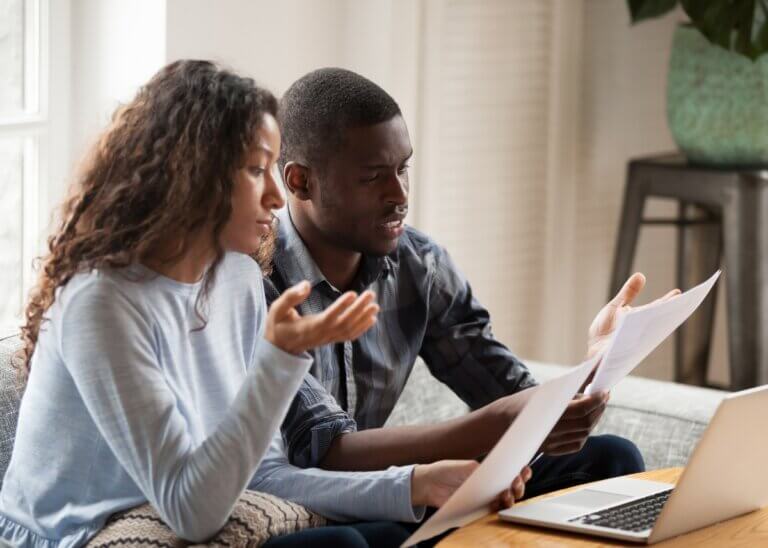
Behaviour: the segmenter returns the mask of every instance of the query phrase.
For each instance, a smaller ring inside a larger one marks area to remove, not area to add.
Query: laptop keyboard
[[[569,522],[598,526],[634,532],[641,532],[652,527],[671,493],[672,489],[661,492],[609,508],[570,519]]]

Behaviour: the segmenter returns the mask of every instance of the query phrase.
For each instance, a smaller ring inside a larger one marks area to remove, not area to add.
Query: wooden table
[[[438,544],[438,548],[481,547],[533,546],[550,548],[563,547],[591,548],[605,546],[627,546],[632,544],[601,538],[503,522],[494,513],[454,532]],[[746,547],[768,546],[768,507],[767,508],[658,543],[653,546],[666,547],[684,547],[694,546],[698,548],[733,546]],[[672,483],[676,483],[683,468],[670,468],[636,474],[636,478]],[[575,489],[571,488],[559,492],[547,494],[519,504],[526,504]]]

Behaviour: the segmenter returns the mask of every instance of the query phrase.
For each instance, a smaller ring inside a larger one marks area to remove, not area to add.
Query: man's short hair
[[[401,113],[399,106],[393,98],[377,84],[354,72],[339,68],[322,68],[309,73],[292,84],[280,101],[278,116],[282,132],[282,150],[279,163],[282,171],[288,161],[304,162],[321,169],[325,164],[325,160],[341,146],[346,131],[351,128],[369,126],[388,121]]]

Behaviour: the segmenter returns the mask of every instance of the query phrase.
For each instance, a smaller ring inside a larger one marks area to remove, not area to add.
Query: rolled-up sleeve
[[[285,442],[290,463],[303,468],[313,467],[321,464],[335,437],[343,433],[355,432],[357,428],[355,421],[345,413],[336,401],[312,375],[308,374],[304,379],[300,388],[290,407],[282,426],[282,432]]]

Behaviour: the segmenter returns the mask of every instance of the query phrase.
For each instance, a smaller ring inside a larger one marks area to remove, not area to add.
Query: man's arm
[[[342,470],[361,470],[411,462],[420,463],[444,459],[476,458],[488,453],[521,410],[521,400],[512,395],[537,384],[528,369],[509,349],[492,336],[489,312],[474,298],[470,285],[456,267],[445,250],[430,242],[431,246],[425,262],[433,265],[431,283],[425,287],[424,298],[428,305],[428,322],[420,353],[435,377],[446,384],[474,410],[471,414],[434,425],[374,429],[335,436],[320,464],[324,468]],[[589,432],[599,420],[605,406],[605,395],[574,399],[553,431],[553,436],[543,448],[572,451],[580,448]]]

